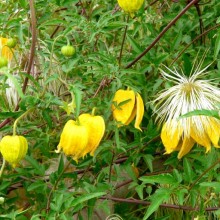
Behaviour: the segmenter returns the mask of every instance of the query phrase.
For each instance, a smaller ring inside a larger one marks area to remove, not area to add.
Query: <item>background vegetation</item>
[[[9,69],[13,83],[9,85],[8,76],[0,69],[0,104],[0,133],[2,137],[11,133],[14,120],[29,109],[35,109],[19,122],[17,133],[26,137],[29,144],[28,154],[19,166],[14,169],[8,163],[1,178],[0,195],[4,200],[0,206],[0,219],[7,219],[118,219],[161,219],[220,219],[220,213],[220,178],[219,174],[220,154],[219,149],[212,149],[208,155],[202,147],[196,147],[181,160],[176,159],[178,154],[164,155],[164,148],[159,137],[160,128],[155,122],[152,103],[159,91],[172,85],[161,78],[159,68],[165,65],[171,68],[181,68],[185,74],[189,75],[194,60],[201,60],[203,53],[208,49],[203,66],[210,63],[208,79],[216,79],[216,84],[219,85],[220,66],[220,4],[218,0],[204,1],[168,1],[164,0],[146,1],[134,18],[129,18],[119,7],[116,1],[108,0],[53,0],[49,1],[39,0],[2,0],[0,6],[0,36],[17,38],[17,45]],[[64,155],[55,153],[63,127],[67,120],[74,118],[74,114],[67,115],[65,110],[71,101],[71,94],[75,90],[82,96],[80,113],[92,112],[93,106],[97,108],[96,113],[104,117],[106,125],[105,135],[93,158],[88,156],[76,163]],[[142,123],[142,132],[134,128],[133,124],[118,129],[112,117],[111,106],[113,95],[120,88],[124,89],[128,86],[141,94],[145,105],[145,111]],[[62,46],[67,45],[67,38],[77,51],[71,58],[63,56],[60,51]],[[124,48],[120,52],[124,41]],[[69,160],[71,165],[67,166]]]

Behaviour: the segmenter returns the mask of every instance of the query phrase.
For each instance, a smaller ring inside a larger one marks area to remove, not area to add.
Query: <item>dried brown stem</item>
[[[151,50],[154,46],[163,36],[177,21],[180,17],[184,15],[192,6],[200,1],[201,0],[193,0],[176,16],[163,30],[155,39],[144,51],[131,62],[125,67],[127,69],[134,65],[137,61],[139,61],[146,53],[147,55],[147,52]]]
[[[148,206],[152,203],[150,202],[149,202],[141,200],[135,199],[119,198],[107,196],[102,196],[104,197],[100,197],[100,199],[105,200],[111,200],[116,202],[131,203],[136,204],[140,204]],[[160,207],[175,209],[189,211],[197,211],[201,209],[198,207],[185,206],[170,204],[161,204]],[[214,211],[220,209],[220,207],[209,207],[204,210],[208,212],[210,211]]]

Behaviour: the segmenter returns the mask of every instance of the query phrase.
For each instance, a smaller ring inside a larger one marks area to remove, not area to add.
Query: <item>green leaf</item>
[[[27,191],[32,191],[38,189],[36,188],[40,188],[41,192],[42,190],[45,186],[45,183],[43,181],[39,180],[37,180],[37,181],[33,183],[29,186],[28,185]]]
[[[205,182],[198,184],[203,187],[207,187],[207,189],[212,188],[214,189],[216,193],[220,193],[220,183],[218,182]]]
[[[76,116],[77,119],[80,113],[80,109],[82,97],[82,93],[80,89],[76,87],[72,86],[70,88],[70,92],[73,92],[75,98],[76,112],[75,110]]]
[[[151,203],[146,212],[143,219],[144,220],[148,219],[151,215],[151,214],[157,210],[161,204],[170,198],[171,191],[170,191],[167,189],[166,189],[160,188],[162,189],[158,189],[152,197],[151,195]]]
[[[64,168],[64,163],[63,154],[60,154],[60,159],[58,169],[58,175],[59,175],[63,172]]]
[[[72,201],[71,206],[75,206],[91,199],[95,198],[100,197],[106,194],[106,192],[95,192],[97,193],[92,193],[83,195],[73,200],[73,203]]]
[[[35,170],[36,173],[42,176],[44,176],[45,172],[45,170],[43,166],[36,161],[33,157],[26,155],[25,160],[26,158],[26,161],[30,163]]]
[[[179,119],[180,119],[193,116],[202,115],[207,116],[214,117],[218,119],[220,119],[219,112],[220,111],[214,110],[208,110],[202,109],[204,110],[195,110],[185,114],[179,117]]]
[[[153,163],[152,163],[154,159],[154,157],[152,156],[153,155],[147,154],[143,156],[143,158],[148,167],[151,173],[152,171],[153,173]]]
[[[189,159],[185,158],[183,159],[184,175],[184,180],[189,183],[190,183],[194,180],[193,179],[194,174],[192,168],[191,164],[192,165],[188,160]]]
[[[20,97],[21,98],[25,97],[24,96],[23,91],[22,93],[22,89],[16,78],[17,77],[15,77],[11,74],[7,72],[4,72],[4,73],[8,78],[9,79],[11,80],[14,85],[16,90],[17,90],[18,94]]]
[[[154,184],[152,183],[167,184],[176,184],[176,180],[172,175],[167,173],[168,174],[161,174],[153,176],[145,176],[138,178],[145,183],[150,183]]]
[[[220,47],[220,31],[218,31],[217,36],[215,43],[214,54],[214,59],[217,59],[218,53],[219,55]]]
[[[142,50],[140,46],[139,45],[141,44],[138,43],[131,37],[127,34],[127,38],[132,47],[137,54],[143,53],[142,52]]]
[[[142,185],[137,185],[139,186],[135,187],[136,192],[137,192],[139,197],[140,197],[141,200],[143,200],[143,190],[146,186],[144,184],[140,184]]]

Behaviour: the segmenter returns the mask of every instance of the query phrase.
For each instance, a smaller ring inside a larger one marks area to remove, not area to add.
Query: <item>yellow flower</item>
[[[133,16],[133,14],[139,10],[143,4],[144,0],[118,0],[118,3],[121,8],[127,13],[128,13]]]
[[[4,136],[0,142],[0,150],[2,155],[4,159],[8,162],[14,167],[24,158],[27,152],[28,146],[28,144],[26,138],[22,136],[15,135],[13,136]]]
[[[55,152],[59,153],[61,150],[63,151],[65,155],[70,156],[77,162],[78,162],[78,159],[81,158],[86,147],[88,142],[89,136],[88,128],[86,126],[82,125],[77,122],[73,120],[69,120],[65,125],[62,132],[58,146],[58,150]]]
[[[213,117],[201,115],[197,115],[189,117],[181,118],[179,117],[189,112],[196,110],[215,110],[217,105],[220,103],[220,90],[207,80],[201,79],[202,76],[206,75],[206,70],[209,66],[201,70],[203,59],[199,64],[194,73],[187,77],[178,73],[177,70],[173,71],[167,68],[170,72],[169,74],[162,70],[162,74],[165,79],[173,82],[175,85],[161,93],[154,102],[156,103],[155,107],[155,111],[158,115],[157,117],[163,125],[161,133],[161,138],[167,154],[171,153],[174,151],[179,151],[178,156],[179,159],[188,153],[196,143],[206,148],[206,152],[210,151],[212,145],[218,148],[218,144],[220,136],[220,121]]]
[[[86,147],[83,153],[83,157],[84,156],[88,153],[90,153],[91,156],[93,156],[95,151],[99,144],[104,134],[105,130],[105,124],[104,119],[100,116],[96,116],[89,114],[81,114],[79,117],[79,123],[87,127],[89,132],[88,142]]]
[[[13,53],[12,53],[10,48],[8,46],[4,46],[7,44],[8,39],[6,38],[4,38],[0,37],[0,46],[1,54],[0,52],[1,56],[6,57],[9,62],[12,58],[13,56]]]
[[[135,128],[141,130],[140,125],[141,122],[143,117],[144,111],[144,106],[143,101],[139,93],[136,93],[132,90],[118,90],[115,94],[113,101],[112,107],[113,115],[114,119],[123,125],[127,125],[131,123],[135,117],[136,115],[135,124]]]

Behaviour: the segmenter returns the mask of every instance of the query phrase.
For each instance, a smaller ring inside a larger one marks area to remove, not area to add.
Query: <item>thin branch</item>
[[[137,61],[139,61],[147,52],[151,50],[154,46],[163,36],[177,21],[180,17],[184,15],[193,5],[200,1],[201,0],[193,0],[176,16],[163,30],[155,39],[144,51],[131,62],[125,67],[127,69],[134,65]]]
[[[178,59],[187,49],[188,47],[189,49],[189,45],[190,46],[201,37],[205,35],[211,31],[219,27],[220,27],[220,24],[215,25],[217,26],[212,27],[209,29],[205,31],[201,34],[199,35],[190,42],[177,56],[172,62],[170,65],[173,65]]]
[[[36,17],[34,4],[34,0],[29,0],[30,10],[31,20],[31,24],[32,40],[31,44],[29,60],[27,68],[27,74],[29,75],[31,73],[31,69],[33,64],[35,51],[35,47],[37,38],[36,31]],[[27,84],[29,79],[30,78],[26,77],[24,83],[23,82],[22,92],[25,93],[27,86]]]
[[[33,64],[35,50],[36,40],[37,39],[36,32],[36,17],[35,13],[34,0],[29,0],[30,9],[31,19],[31,24],[32,40],[31,44],[29,60],[27,69],[26,73],[29,75],[31,73],[31,69]],[[11,118],[6,118],[0,125],[0,129],[6,125],[11,122]],[[28,79],[30,78],[26,77],[23,84],[22,88],[22,92],[25,93],[27,87]],[[19,107],[19,103],[18,103],[14,110],[15,112],[18,111]]]
[[[148,206],[152,203],[150,202],[149,202],[141,200],[135,199],[119,198],[107,196],[104,196],[99,198],[99,199],[106,200],[111,200],[117,202],[129,203],[136,204],[140,204]],[[200,207],[183,206],[179,205],[167,204],[161,204],[160,207],[175,209],[189,211],[196,211],[200,210]],[[208,211],[212,211],[219,210],[220,208],[220,207],[208,207],[210,208],[206,208],[205,211],[210,212]]]
[[[121,62],[123,49],[124,45],[127,32],[129,19],[129,15],[127,15],[127,18],[126,23],[128,24],[126,24],[123,36],[121,46],[119,57],[118,63],[119,61],[119,68],[121,66]]]
[[[189,188],[188,190],[190,191],[196,184],[197,183],[198,183],[200,179],[212,169],[218,164],[220,163],[220,159],[218,160],[207,169],[195,180]]]

